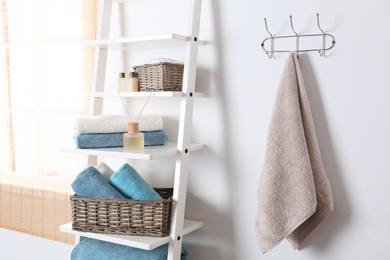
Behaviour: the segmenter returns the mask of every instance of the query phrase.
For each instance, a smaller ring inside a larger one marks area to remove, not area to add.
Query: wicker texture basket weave
[[[147,64],[133,67],[134,71],[138,74],[139,84],[140,91],[182,91],[183,75],[184,66],[183,64],[164,62],[152,64]]]
[[[140,235],[147,236],[161,237],[169,235],[171,218],[172,204],[172,193],[173,189],[155,189],[164,199],[162,200],[143,201],[137,200],[109,199],[98,199],[79,197],[76,195],[70,196],[72,212],[72,229],[85,232],[90,232],[112,234]]]

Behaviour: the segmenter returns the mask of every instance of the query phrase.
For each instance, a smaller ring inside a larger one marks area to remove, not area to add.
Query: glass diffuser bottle
[[[139,131],[139,123],[137,122],[131,122],[129,123],[128,124],[128,133],[124,133],[123,136],[123,145],[125,150],[138,149],[143,149],[144,147],[144,134],[140,132]]]
[[[145,148],[144,147],[144,134],[140,132],[139,131],[139,119],[153,92],[151,92],[148,98],[144,104],[135,122],[129,122],[128,125],[128,133],[124,133],[123,136],[123,144],[124,150],[141,149]],[[124,101],[119,91],[118,90],[118,94],[129,119],[131,118]]]

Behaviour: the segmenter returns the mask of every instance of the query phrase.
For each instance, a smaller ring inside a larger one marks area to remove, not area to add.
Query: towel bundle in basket
[[[182,91],[183,75],[184,65],[170,59],[156,59],[151,61],[146,64],[137,66],[133,66],[133,68],[137,75],[138,75],[140,91]]]
[[[169,235],[171,218],[173,189],[152,189],[149,185],[135,170],[135,169],[126,163],[117,171],[110,176],[104,173],[98,171],[99,167],[89,167],[79,173],[75,180],[72,183],[72,187],[76,194],[70,197],[72,213],[72,229],[87,232],[115,234],[139,235],[161,237]]]

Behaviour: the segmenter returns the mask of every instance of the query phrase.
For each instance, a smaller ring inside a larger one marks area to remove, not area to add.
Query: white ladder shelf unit
[[[155,92],[155,97],[181,98],[180,113],[177,142],[168,142],[162,147],[145,147],[143,152],[124,151],[123,148],[89,149],[79,149],[71,147],[60,148],[62,152],[85,154],[85,166],[97,165],[97,156],[116,157],[130,159],[151,160],[169,156],[176,156],[173,201],[173,207],[170,230],[170,235],[165,237],[155,237],[120,235],[81,232],[72,229],[72,223],[65,224],[60,226],[61,231],[76,235],[76,244],[81,236],[148,250],[153,249],[167,243],[169,244],[168,259],[173,260],[179,260],[180,258],[183,236],[202,227],[203,222],[184,219],[189,161],[189,155],[191,151],[202,149],[205,145],[197,143],[191,143],[191,130],[194,98],[203,96],[203,93],[195,93],[195,88],[198,48],[203,42],[198,39],[200,23],[201,0],[190,0],[189,25],[189,35],[170,34],[142,37],[127,37],[115,39],[110,39],[110,25],[112,8],[113,4],[129,4],[133,0],[101,0],[100,4],[99,23],[97,34],[97,40],[88,42],[88,45],[96,46],[93,82],[93,90],[91,95],[90,115],[102,115],[103,99],[107,97],[116,97],[118,93],[106,92],[104,86],[106,74],[106,65],[109,50],[119,50],[123,51],[150,48],[159,48],[185,46],[183,81],[182,92]],[[150,94],[145,92],[137,93],[124,93],[123,97],[128,98],[144,97]]]

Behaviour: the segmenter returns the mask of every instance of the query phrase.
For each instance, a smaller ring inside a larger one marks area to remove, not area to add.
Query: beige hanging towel
[[[293,52],[288,56],[277,93],[269,127],[265,158],[258,191],[258,206],[256,216],[256,233],[260,248],[263,253],[272,249],[286,237],[293,247],[296,250],[306,238],[333,210],[333,198],[328,179],[323,166],[311,112],[298,60],[297,54]]]

